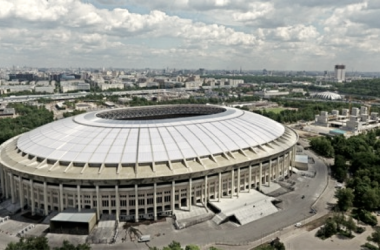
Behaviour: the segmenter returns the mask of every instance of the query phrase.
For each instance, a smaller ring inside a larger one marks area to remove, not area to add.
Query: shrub
[[[359,225],[356,229],[355,233],[361,234],[362,233],[367,229],[363,227],[359,227]]]
[[[353,217],[358,220],[359,220],[368,225],[372,226],[376,226],[377,224],[377,220],[376,216],[372,215],[370,212],[363,210],[357,210],[353,211]]]
[[[378,248],[370,243],[366,242],[368,243],[366,243],[361,246],[370,250],[378,250]]]

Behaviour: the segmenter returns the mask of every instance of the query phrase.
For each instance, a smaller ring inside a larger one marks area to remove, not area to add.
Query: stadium
[[[191,211],[192,206],[234,197],[254,189],[261,189],[262,185],[286,176],[294,162],[296,144],[299,136],[291,129],[261,115],[234,108],[209,105],[164,105],[105,110],[86,113],[56,121],[15,137],[2,144],[0,148],[0,168],[2,189],[5,197],[36,214],[47,215],[51,212],[74,208],[78,211],[86,209],[96,209],[98,220],[102,214],[114,214],[120,221],[148,219],[157,220],[158,217],[171,215],[178,209]]]

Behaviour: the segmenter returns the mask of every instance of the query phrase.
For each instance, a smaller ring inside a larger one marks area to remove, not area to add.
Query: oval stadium
[[[32,214],[47,215],[53,211],[62,211],[72,207],[80,211],[86,209],[95,209],[98,219],[104,214],[111,214],[121,221],[138,221],[144,219],[156,220],[162,216],[172,215],[176,209],[191,211],[194,205],[238,197],[240,193],[248,193],[255,189],[286,176],[294,162],[296,144],[299,136],[288,127],[255,113],[228,107],[208,105],[164,105],[105,110],[86,113],[56,121],[15,137],[0,146],[0,165],[2,190],[6,197],[31,210]]]

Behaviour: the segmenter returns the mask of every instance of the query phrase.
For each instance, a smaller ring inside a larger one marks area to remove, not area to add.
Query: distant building
[[[269,98],[273,97],[284,96],[289,95],[289,92],[287,91],[270,90],[263,90],[265,91],[261,91],[255,92],[255,95],[257,95],[263,98]]]
[[[321,99],[334,100],[338,100],[342,99],[342,96],[338,94],[333,92],[328,92],[328,91],[326,92],[322,92],[316,93],[312,96],[315,98]]]
[[[11,118],[15,117],[15,110],[14,108],[10,108],[0,107],[0,118],[4,118],[11,117]]]
[[[334,76],[336,81],[339,82],[344,82],[345,80],[345,65],[335,65],[335,74]]]
[[[90,89],[90,84],[83,81],[77,81],[73,80],[75,81],[65,81],[61,82],[61,90],[64,94],[65,93],[69,91],[89,91]]]
[[[55,87],[53,86],[36,86],[35,88],[35,92],[38,93],[54,93]]]

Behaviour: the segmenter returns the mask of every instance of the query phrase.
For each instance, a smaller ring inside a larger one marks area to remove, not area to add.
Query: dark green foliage
[[[198,246],[194,245],[190,244],[192,245],[187,245],[185,248],[185,250],[200,250],[200,248]]]
[[[294,123],[300,121],[311,121],[315,119],[315,115],[320,114],[321,111],[326,111],[331,112],[331,110],[336,109],[348,108],[349,104],[347,103],[325,102],[303,101],[297,101],[282,99],[273,99],[273,101],[277,102],[280,106],[292,108],[296,108],[299,110],[291,110],[285,109],[279,113],[271,112],[257,110],[255,112],[263,115],[279,122],[284,123]]]
[[[51,249],[49,245],[46,237],[40,236],[41,237],[20,238],[19,242],[15,243],[13,242],[9,243],[5,249],[6,250],[49,250]],[[63,243],[61,247],[57,247],[53,249],[55,250],[91,250],[91,247],[87,244],[79,244],[76,246],[65,240]]]
[[[11,108],[15,108],[16,112],[19,116],[15,118],[8,118],[0,119],[0,144],[13,137],[20,134],[45,124],[53,121],[53,113],[47,110],[43,107],[39,108],[34,106],[25,105],[18,103],[12,103],[7,106]]]
[[[73,110],[72,112],[65,112],[63,113],[63,117],[65,118],[73,116],[87,112],[83,110],[75,110],[77,109]]]
[[[334,149],[329,138],[323,137],[319,137],[311,139],[310,144],[311,148],[317,153],[320,155],[327,157],[333,157],[334,155]]]
[[[38,237],[32,238],[20,238],[19,242],[15,243],[13,242],[9,243],[5,250],[50,250],[47,239],[44,237]]]
[[[370,240],[378,245],[378,248],[380,248],[380,228],[376,228],[374,232],[371,235]]]
[[[364,95],[371,96],[375,96],[379,97],[380,95],[380,79],[371,79],[369,80],[358,80],[350,82],[344,83],[335,84],[335,88],[340,91],[339,92],[347,94]]]
[[[335,196],[338,200],[337,205],[338,210],[343,212],[348,210],[353,204],[354,196],[353,191],[349,188],[345,189],[343,189],[337,190]]]
[[[91,250],[91,249],[90,245],[86,244],[79,244],[76,246],[69,242],[70,241],[65,240],[62,245],[61,247],[57,247],[53,249],[56,250]]]
[[[355,232],[355,233],[359,234],[363,233],[366,229],[365,227],[361,227],[357,226]]]
[[[357,227],[355,223],[352,218],[351,216],[346,222],[345,220],[345,225],[350,236],[351,234],[352,236],[352,231],[355,231],[356,233]]]
[[[370,243],[366,242],[368,243],[366,243],[361,246],[369,250],[378,250],[378,248]]]
[[[335,158],[335,163],[331,168],[332,175],[337,181],[342,183],[346,180],[348,171],[348,166],[346,163],[346,159],[341,155],[336,155]]]
[[[316,236],[322,239],[324,239],[328,238],[332,236],[338,232],[337,225],[337,223],[331,218],[329,218],[326,222],[324,226],[319,229],[316,234]]]
[[[373,215],[369,212],[364,210],[358,209],[354,209],[356,210],[353,210],[352,214],[354,218],[361,221],[362,222],[371,226],[376,226],[377,224],[377,220],[376,216]]]

